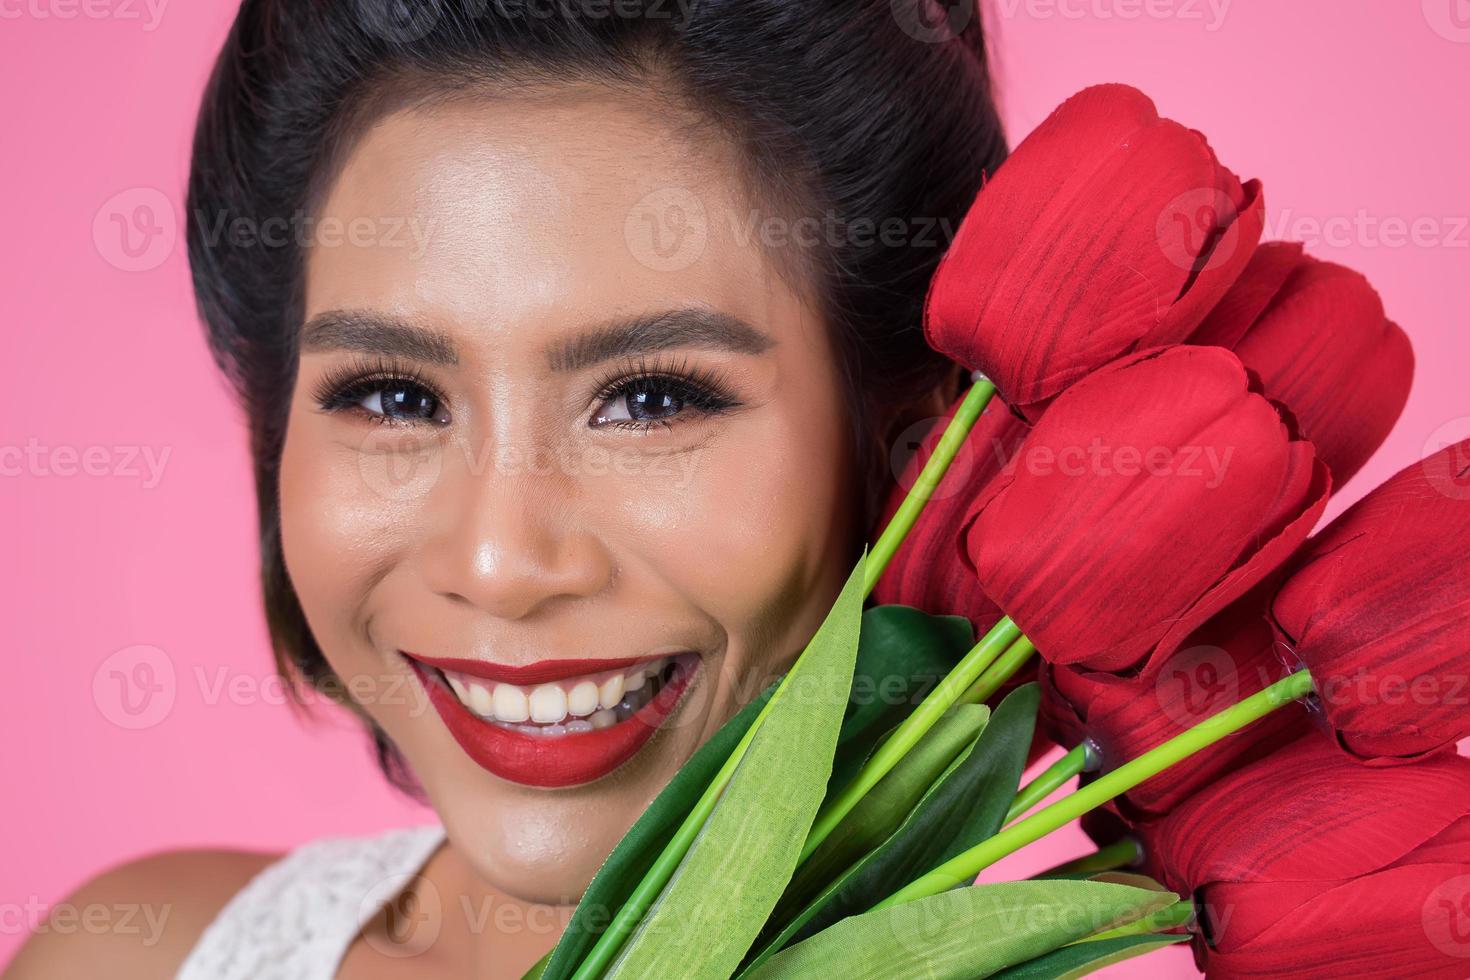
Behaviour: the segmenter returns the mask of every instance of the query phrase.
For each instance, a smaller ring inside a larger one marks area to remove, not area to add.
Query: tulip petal
[[[1259,244],[1246,267],[1229,290],[1210,311],[1187,341],[1192,344],[1233,349],[1277,295],[1291,273],[1305,259],[1302,244],[1293,242],[1274,241]]]
[[[1299,885],[1237,886],[1207,891],[1208,903],[1232,906],[1237,916],[1225,929],[1226,943],[1218,950],[1204,954],[1208,978],[1312,978],[1344,976],[1398,980],[1405,977],[1462,980],[1470,969],[1470,916],[1465,911],[1467,873],[1470,868],[1463,859],[1458,863],[1422,864],[1396,868],[1342,882],[1302,901],[1302,893],[1312,890]],[[1251,929],[1249,940],[1239,941]]]
[[[1464,559],[1470,536],[1470,439],[1403,470],[1350,508],[1311,542],[1269,606],[1278,635],[1313,672],[1328,718],[1345,748],[1359,756],[1385,762],[1408,761],[1470,735],[1470,566]]]
[[[1133,351],[1183,340],[1244,267],[1259,237],[1260,185],[1245,187],[1218,162],[1200,134],[1158,116],[1152,101],[1136,90],[1123,85],[1099,85],[1072,96],[1021,143],[980,192],[936,270],[925,305],[925,334],[930,345],[991,378],[1008,401],[1021,407],[1042,402],[1101,365]]]
[[[1013,461],[1027,430],[1026,425],[998,402],[992,402],[976,423],[910,531],[873,589],[875,603],[908,605],[936,615],[963,615],[970,619],[978,635],[983,635],[1001,618],[1001,612],[985,594],[960,554],[960,527],[976,497]],[[887,502],[878,527],[886,526],[904,499],[964,398],[962,394],[922,437]]]
[[[1341,486],[1363,465],[1389,433],[1405,405],[1413,374],[1414,358],[1408,338],[1398,326],[1385,318],[1380,298],[1362,275],[1337,264],[1308,260],[1294,269],[1275,301],[1234,348],[1237,354],[1260,378],[1265,394],[1286,404],[1301,423],[1303,435],[1315,444],[1319,456],[1331,467],[1335,485]]]
[[[1246,372],[1234,356],[1220,348],[1176,347],[1140,353],[1103,368],[1055,399],[1025,441],[1013,471],[999,475],[964,523],[966,555],[986,594],[1017,622],[1049,661],[1117,671],[1135,664],[1208,596],[1213,612],[1264,576],[1270,568],[1239,569],[1242,556],[1277,509],[1295,451],[1284,423],[1268,402],[1250,390]]]
[[[1162,821],[1138,828],[1144,840],[1147,869],[1173,890],[1187,893],[1214,882],[1329,881],[1361,876],[1390,866],[1470,813],[1470,762],[1446,751],[1411,766],[1365,767],[1335,750],[1328,740],[1310,734],[1262,760],[1233,773],[1197,793]]]

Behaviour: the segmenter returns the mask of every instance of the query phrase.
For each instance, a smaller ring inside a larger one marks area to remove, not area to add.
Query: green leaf
[[[756,963],[793,941],[806,938],[841,919],[861,913],[923,872],[995,833],[1001,826],[1024,769],[1033,734],[1040,689],[1032,682],[1014,690],[997,708],[979,739],[925,795],[891,836],[823,890],[803,911],[780,929],[768,928],[757,945]]]
[[[994,975],[994,980],[1073,980],[1103,968],[1189,939],[1188,935],[1160,935],[1147,934],[1100,940],[1087,940],[1066,946],[1021,964],[1010,967]]]
[[[973,644],[973,630],[967,618],[956,616],[932,616],[909,606],[888,605],[870,608],[863,613],[855,675],[839,739],[831,784],[841,785],[857,771],[879,737],[909,710]],[[544,980],[567,980],[594,944],[614,912],[621,907],[775,690],[774,683],[717,731],[681,768],[615,847],[591,882],[545,968]]]
[[[545,968],[542,980],[566,980],[588,953],[614,912],[619,909],[663,848],[674,828],[682,821],[775,690],[775,683],[740,711],[690,757],[614,848],[591,881]]]
[[[752,980],[790,980],[827,977],[932,980],[982,978],[1040,956],[1119,922],[1145,915],[1178,899],[1171,894],[1101,882],[1027,880],[964,887],[848,918],[774,956],[751,974]]]
[[[712,813],[674,874],[608,971],[609,977],[728,977],[736,968],[788,882],[828,783],[842,718],[848,705],[860,633],[865,559],[860,559],[823,623],[780,689]]]
[[[780,920],[801,910],[824,886],[893,833],[934,782],[984,729],[991,713],[986,706],[965,704],[953,706],[895,767],[858,804],[798,870],[773,918]]]
[[[882,735],[907,715],[975,644],[974,628],[968,619],[959,615],[933,616],[911,606],[893,604],[872,607],[863,612],[859,649],[850,699],[829,784],[829,792],[845,786],[858,771]]]

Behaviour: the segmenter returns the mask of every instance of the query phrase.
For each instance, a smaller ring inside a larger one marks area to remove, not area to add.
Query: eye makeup
[[[641,357],[601,374],[593,383],[595,409],[588,421],[588,427],[645,432],[727,412],[742,405],[725,371],[691,365],[687,358]],[[323,412],[350,413],[376,424],[403,425],[448,425],[447,398],[437,386],[412,364],[393,357],[357,357],[324,373],[312,388],[312,398]]]

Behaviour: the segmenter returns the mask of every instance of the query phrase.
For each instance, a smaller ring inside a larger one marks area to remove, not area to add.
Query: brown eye
[[[397,420],[408,421],[433,421],[440,413],[439,401],[435,395],[420,385],[404,381],[387,381],[376,385],[358,403],[365,411]]]

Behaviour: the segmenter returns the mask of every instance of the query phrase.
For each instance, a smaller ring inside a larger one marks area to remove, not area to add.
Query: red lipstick
[[[525,668],[508,668],[462,660],[438,660],[410,655],[407,660],[428,693],[429,700],[458,744],[475,762],[498,777],[523,785],[549,788],[571,786],[603,777],[631,758],[672,714],[698,667],[698,656],[686,653],[672,659],[672,674],[650,701],[630,717],[608,727],[587,732],[547,736],[524,733],[484,720],[470,711],[433,671],[430,665],[518,684],[541,682],[603,670],[624,668],[650,659],[540,662]],[[560,670],[563,664],[574,665],[574,669]]]
[[[605,671],[620,670],[659,658],[655,656],[638,658],[604,659],[545,660],[518,667],[493,664],[477,660],[457,658],[436,658],[407,653],[410,659],[444,670],[460,672],[492,681],[527,686]]]

